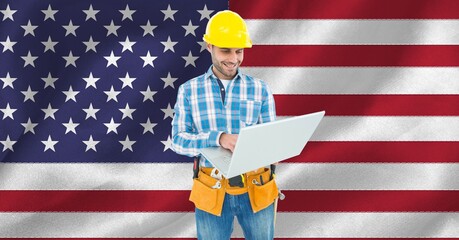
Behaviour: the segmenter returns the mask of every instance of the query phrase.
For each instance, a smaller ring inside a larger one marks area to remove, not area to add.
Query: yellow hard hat
[[[240,15],[236,13],[229,10],[225,10],[217,13],[210,19],[207,25],[205,35],[204,33],[203,40],[206,42],[221,48],[252,48],[252,42],[249,36],[246,24]]]

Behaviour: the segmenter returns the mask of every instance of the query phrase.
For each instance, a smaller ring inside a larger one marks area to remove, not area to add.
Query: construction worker
[[[277,186],[270,168],[263,168],[228,179],[221,176],[211,163],[199,154],[199,149],[209,147],[221,147],[233,151],[237,142],[238,134],[242,128],[256,124],[274,121],[276,116],[274,99],[270,90],[265,82],[242,73],[239,68],[244,58],[244,49],[253,46],[245,22],[237,13],[226,10],[217,13],[209,20],[203,40],[207,43],[207,50],[211,53],[212,65],[204,74],[189,80],[180,86],[174,110],[175,114],[172,124],[172,132],[173,138],[172,149],[179,154],[195,157],[195,174],[190,199],[195,205],[195,210],[198,239],[210,240],[218,240],[229,239],[233,230],[233,223],[235,216],[242,227],[245,238],[258,240],[273,239],[274,231],[274,203],[278,195]]]

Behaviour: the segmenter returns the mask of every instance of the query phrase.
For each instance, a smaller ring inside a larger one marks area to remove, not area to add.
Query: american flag
[[[217,11],[228,8],[228,1],[79,1],[75,2],[15,0],[0,2],[0,50],[0,136],[0,238],[150,238],[191,239],[196,236],[193,206],[188,200],[192,166],[189,158],[180,157],[170,150],[170,125],[177,87],[189,78],[202,74],[210,65],[209,55],[203,47],[202,36],[209,17]],[[301,155],[280,164],[278,168],[278,183],[287,197],[279,202],[275,238],[305,238],[459,238],[459,98],[459,2],[452,0],[230,0],[229,7],[246,19],[255,46],[246,51],[243,71],[265,80],[274,92],[279,118],[322,110],[328,113]],[[234,237],[242,238],[242,230],[235,225]]]

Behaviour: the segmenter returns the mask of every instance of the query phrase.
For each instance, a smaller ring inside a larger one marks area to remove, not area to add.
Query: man
[[[227,10],[216,13],[209,21],[203,38],[211,55],[212,65],[206,73],[190,80],[179,87],[176,104],[174,108],[175,114],[172,124],[172,130],[173,140],[172,149],[179,154],[196,157],[201,167],[195,178],[190,198],[195,204],[196,219],[198,239],[229,239],[233,230],[234,216],[238,219],[246,239],[273,239],[274,225],[274,202],[277,197],[277,187],[270,169],[264,168],[229,179],[223,178],[210,163],[199,154],[199,149],[209,147],[221,147],[233,151],[237,142],[238,134],[242,128],[256,124],[274,121],[276,117],[274,99],[268,87],[263,81],[244,74],[239,69],[244,57],[244,48],[250,48],[252,44],[244,21],[237,13]]]

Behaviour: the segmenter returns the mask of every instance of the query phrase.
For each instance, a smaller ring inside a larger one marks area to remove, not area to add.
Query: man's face
[[[220,79],[226,80],[230,80],[234,78],[237,72],[238,67],[239,67],[243,60],[244,54],[244,48],[220,48],[207,43],[207,48],[211,55],[213,66],[213,71],[216,76]]]

